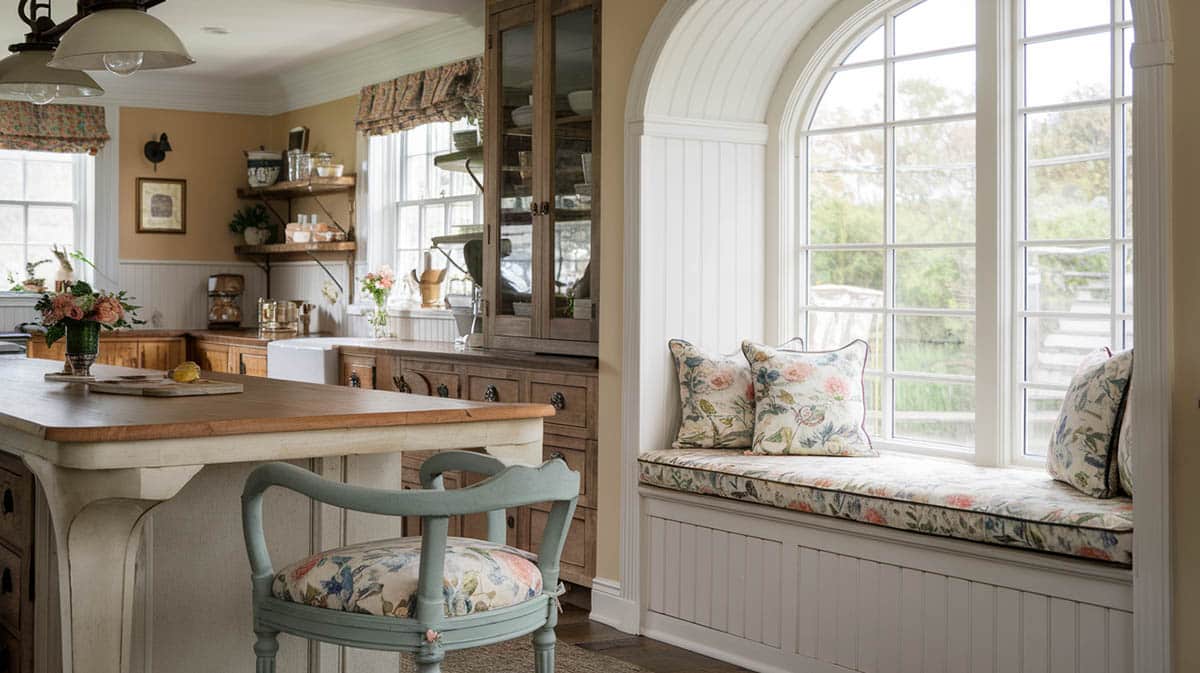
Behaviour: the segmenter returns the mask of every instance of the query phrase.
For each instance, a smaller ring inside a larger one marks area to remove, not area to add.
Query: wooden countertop
[[[276,334],[262,333],[255,328],[220,330],[198,329],[191,330],[183,329],[135,329],[101,331],[101,340],[170,339],[188,337],[227,344],[264,347],[271,342],[284,339],[331,336],[327,333],[314,333],[303,335],[292,333],[280,333]],[[28,336],[42,337],[40,333]]]
[[[0,379],[7,384],[0,387],[0,427],[56,442],[115,442],[272,433],[543,418],[555,415],[550,405],[485,403],[221,374],[205,374],[212,379],[242,382],[246,390],[243,394],[179,398],[149,398],[90,393],[83,385],[43,381],[44,374],[62,368],[58,362],[11,357],[0,359]],[[95,366],[100,377],[151,372],[118,367]]]
[[[459,350],[453,343],[443,342],[389,339],[376,340],[362,340],[358,343],[341,346],[341,352],[367,352],[454,360],[474,363],[484,366],[509,364],[522,367],[542,367],[557,370],[574,370],[586,373],[595,373],[598,369],[598,358],[540,354],[496,349],[471,349]]]

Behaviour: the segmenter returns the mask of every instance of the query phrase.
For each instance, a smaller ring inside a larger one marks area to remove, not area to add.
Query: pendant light
[[[50,3],[33,0],[22,0],[18,9],[21,20],[31,28],[24,42],[12,45],[8,48],[13,54],[0,61],[0,95],[8,95],[40,105],[45,105],[59,98],[70,98],[100,96],[105,91],[89,76],[84,72],[60,70],[48,67],[48,63],[52,58],[57,41],[52,35],[56,26],[49,15]],[[46,10],[45,16],[37,17],[38,9]]]
[[[162,21],[146,12],[149,7],[160,4],[163,0],[81,0],[80,5],[81,16],[63,35],[49,67],[70,70],[105,70],[126,78],[139,70],[174,68],[194,64],[193,60],[176,34]]]

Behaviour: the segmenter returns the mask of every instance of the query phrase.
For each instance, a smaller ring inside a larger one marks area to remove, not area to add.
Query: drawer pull
[[[556,459],[566,461],[566,457],[563,453],[559,451],[554,451],[550,456],[551,461]]]
[[[484,394],[484,401],[493,402],[499,402],[499,390],[495,385],[489,384],[486,388]]]
[[[15,498],[11,488],[5,488],[3,495],[2,502],[3,514],[11,514],[15,512]]]
[[[507,516],[506,521],[507,527],[510,529],[515,529],[515,517],[511,516]]]
[[[360,377],[357,372],[352,372],[349,378],[349,383],[350,387],[355,388],[361,388],[362,386]]]
[[[448,386],[444,384],[438,386],[436,391],[439,397],[443,398],[447,398],[450,396],[450,392]]]
[[[11,570],[9,568],[5,568],[0,576],[0,594],[11,594],[13,591],[13,582]]]
[[[405,379],[405,377],[401,375],[402,376],[393,376],[393,382],[397,391],[403,393],[411,393],[412,389]]]
[[[549,397],[549,402],[556,410],[561,411],[565,409],[567,405],[567,401],[565,395],[561,392],[555,392]]]

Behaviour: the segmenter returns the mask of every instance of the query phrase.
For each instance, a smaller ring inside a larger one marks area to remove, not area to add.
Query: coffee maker
[[[217,274],[209,277],[208,284],[209,309],[208,314],[208,329],[235,329],[241,327],[242,317],[241,299],[244,289],[244,277],[239,274]]]

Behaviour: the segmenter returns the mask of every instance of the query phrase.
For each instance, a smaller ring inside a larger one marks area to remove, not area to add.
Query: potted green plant
[[[12,274],[8,274],[7,280],[11,284],[10,291],[17,292],[24,292],[37,293],[44,292],[46,288],[45,279],[37,277],[37,268],[42,265],[50,262],[51,260],[45,259],[37,261],[26,263],[25,268],[26,276],[24,280],[18,281],[14,278]]]
[[[236,213],[230,221],[229,227],[232,232],[242,235],[247,245],[259,245],[269,243],[274,233],[270,225],[270,218],[265,207],[261,204],[252,206],[247,206]]]

